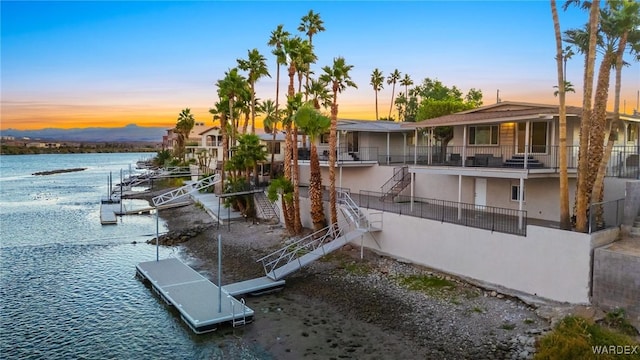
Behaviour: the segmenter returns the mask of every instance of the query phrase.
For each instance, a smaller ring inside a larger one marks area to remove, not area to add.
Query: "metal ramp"
[[[334,251],[340,248],[349,242],[363,235],[367,231],[363,229],[355,229],[343,235],[336,224],[332,224],[307,236],[295,241],[276,251],[256,261],[261,262],[266,273],[266,277],[272,280],[279,280],[329,253]]]
[[[152,200],[154,208],[164,204],[165,204],[189,194],[189,193],[207,188],[221,181],[221,178],[219,174],[215,174],[214,176],[207,177],[195,182],[186,185],[168,192],[155,197]]]

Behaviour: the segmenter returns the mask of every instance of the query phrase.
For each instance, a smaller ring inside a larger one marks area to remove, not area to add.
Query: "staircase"
[[[633,226],[631,227],[630,231],[630,235],[634,237],[640,237],[640,216],[637,216],[634,220]]]
[[[353,201],[346,192],[340,191],[339,196],[340,207],[348,223],[335,223],[302,238],[291,242],[282,248],[258,260],[263,266],[267,278],[276,281],[298,270],[329,253],[341,248],[341,247],[371,231],[380,230],[382,224],[380,220],[380,228],[372,227],[371,222]]]
[[[399,168],[394,169],[394,173],[392,177],[381,187],[381,193],[383,194],[379,200],[383,201],[393,202],[396,196],[397,196],[411,183],[411,178],[407,165]]]
[[[274,203],[270,202],[265,193],[263,192],[259,192],[254,194],[254,199],[256,206],[261,212],[264,219],[269,220],[275,220],[279,222],[279,217],[277,207]]]
[[[504,164],[503,163],[504,167],[517,168],[524,168],[524,162],[525,158],[524,155],[518,154],[514,154],[511,158],[506,160]],[[532,156],[528,155],[527,158],[527,168],[531,169],[538,168],[543,168],[544,164]]]

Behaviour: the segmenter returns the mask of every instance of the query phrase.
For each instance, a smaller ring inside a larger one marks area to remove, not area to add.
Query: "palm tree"
[[[411,79],[409,74],[405,74],[403,78],[400,81],[400,85],[405,87],[405,97],[407,100],[408,102],[409,96],[409,92],[408,87],[414,84],[413,80]]]
[[[299,174],[298,162],[297,139],[297,129],[292,119],[297,107],[293,110],[290,105],[297,99],[294,84],[294,78],[302,58],[301,53],[305,50],[300,50],[306,46],[302,44],[307,41],[302,39],[298,36],[286,38],[283,42],[283,50],[286,56],[288,64],[289,85],[288,88],[288,115],[290,119],[286,123],[286,136],[285,171],[285,178],[289,179],[293,186],[293,209],[294,217],[293,226],[295,234],[299,234],[302,230],[302,226],[300,217],[299,194],[299,188],[298,184]],[[300,100],[295,102],[301,102],[301,97]]]
[[[577,176],[577,189],[575,197],[575,209],[574,214],[576,218],[576,231],[587,232],[587,210],[589,202],[588,185],[586,181],[589,169],[589,160],[588,156],[589,148],[589,141],[591,110],[591,100],[593,89],[593,82],[596,52],[597,32],[599,21],[599,0],[593,0],[589,9],[589,17],[587,41],[587,45],[583,48],[579,48],[585,55],[585,66],[583,92],[583,99],[580,130],[580,137]]]
[[[238,68],[233,68],[226,72],[225,73],[225,77],[217,82],[219,97],[227,99],[229,104],[229,121],[232,125],[231,131],[229,137],[231,145],[230,148],[235,145],[235,137],[237,130],[237,124],[234,116],[235,114],[235,102],[242,98],[242,97],[247,91],[247,81],[242,75],[238,74]]]
[[[384,77],[382,72],[377,68],[375,68],[371,75],[370,86],[371,84],[375,93],[375,102],[376,116],[376,120],[379,120],[378,107],[378,93],[383,87],[384,81]]]
[[[313,51],[311,44],[306,40],[300,41],[300,46],[298,50],[297,59],[293,60],[296,62],[296,69],[298,77],[298,92],[302,92],[302,80],[303,74],[306,78],[305,86],[306,84],[308,87],[309,80],[309,76],[311,72],[310,68],[311,64],[317,62],[317,57]],[[305,95],[305,101],[309,100],[306,93]]]
[[[327,84],[319,80],[310,79],[310,86],[305,86],[305,92],[310,96],[310,100],[313,104],[314,108],[319,110],[322,107],[326,109],[331,105],[331,96],[327,88]]]
[[[274,170],[275,148],[276,139],[278,123],[280,122],[280,113],[276,110],[274,101],[270,99],[266,99],[260,106],[260,110],[264,115],[264,119],[263,119],[265,126],[271,128],[272,134],[271,156],[270,167],[270,179],[274,179]]]
[[[613,59],[611,64],[615,70],[614,107],[614,114],[608,135],[607,143],[599,163],[594,166],[593,170],[595,174],[592,192],[592,198],[596,197],[594,202],[603,202],[604,178],[608,162],[611,155],[619,121],[620,93],[622,68],[624,64],[623,56],[628,46],[636,56],[640,53],[640,3],[632,1],[609,2],[610,8],[602,11],[602,28],[607,47],[607,52],[611,52]],[[596,97],[593,115],[601,117],[595,121],[606,123],[606,100]],[[602,224],[602,209],[600,205],[596,210],[596,220],[598,224]],[[598,89],[601,87],[599,73],[598,84]],[[608,78],[611,68],[606,71]],[[608,87],[609,78],[605,81]],[[601,138],[605,139],[605,133]]]
[[[387,78],[387,84],[390,85],[392,84],[392,93],[391,100],[388,117],[390,120],[391,116],[391,113],[393,108],[395,92],[395,87],[396,83],[400,80],[401,73],[396,68]]]
[[[326,222],[322,196],[322,181],[317,148],[315,144],[315,139],[326,132],[329,128],[331,124],[331,119],[320,114],[310,103],[307,103],[298,109],[295,115],[296,126],[309,136],[311,144],[310,155],[310,169],[309,192],[309,197],[311,204],[311,217],[314,227],[314,231],[318,231],[326,226]]]
[[[331,107],[331,120],[329,146],[329,163],[330,197],[330,206],[331,224],[337,224],[337,219],[335,180],[335,169],[337,157],[337,127],[338,105],[338,94],[344,91],[348,87],[352,87],[357,88],[357,85],[352,80],[349,72],[353,67],[353,65],[347,65],[343,57],[334,58],[332,67],[326,66],[322,69],[324,73],[320,76],[320,80],[331,85],[333,100]]]
[[[266,63],[266,58],[255,48],[252,50],[248,51],[248,59],[237,59],[238,65],[240,69],[248,72],[247,79],[251,89],[251,101],[250,105],[251,111],[251,133],[255,135],[255,104],[256,100],[255,95],[255,83],[262,77],[266,76],[270,77]]]
[[[279,24],[276,29],[271,32],[271,36],[268,42],[268,45],[273,47],[272,53],[276,56],[277,73],[276,74],[276,85],[275,108],[276,113],[279,108],[279,95],[280,73],[280,65],[286,65],[287,60],[284,52],[282,46],[283,41],[289,37],[290,33],[284,30],[282,24]]]
[[[249,179],[251,170],[256,168],[259,162],[266,160],[266,152],[263,145],[260,144],[260,140],[258,136],[254,134],[243,134],[238,137],[236,146],[234,146],[234,154],[230,161],[225,165],[225,169],[229,171],[231,179],[226,185],[226,192],[231,193],[248,190]],[[240,195],[225,200],[236,209],[238,209],[241,213],[247,217],[255,217],[255,209],[252,196]]]
[[[565,100],[566,82],[566,55],[563,51],[561,33],[558,14],[555,0],[551,0],[551,7],[556,43],[556,58],[558,85],[559,107],[559,171],[560,193],[560,228],[566,230],[570,229],[569,194],[568,186],[567,159],[567,149],[566,145],[567,141],[566,134],[566,107]],[[565,68],[563,70],[563,63],[565,64]]]
[[[310,47],[313,49],[313,45],[312,41],[315,34],[325,31],[324,25],[323,21],[318,13],[314,13],[313,10],[309,10],[308,14],[302,17],[300,25],[298,27],[298,31],[305,33],[308,37]],[[310,73],[307,70],[306,76],[306,80],[305,85],[309,87],[309,77]],[[305,97],[305,101],[307,100]]]
[[[190,133],[193,128],[195,124],[195,119],[189,108],[184,108],[180,113],[174,130],[178,135],[178,141],[177,152],[176,157],[180,158],[183,162],[185,159],[185,145]]]

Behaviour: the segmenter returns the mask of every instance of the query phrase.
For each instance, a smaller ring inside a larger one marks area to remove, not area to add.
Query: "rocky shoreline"
[[[341,250],[287,277],[284,290],[267,295],[246,298],[247,303],[256,313],[254,323],[240,329],[219,329],[217,333],[223,336],[234,334],[241,347],[263,349],[267,358],[284,359],[339,359],[343,358],[366,359],[422,359],[427,358],[450,359],[530,359],[534,356],[536,338],[550,329],[550,320],[539,315],[541,311],[515,298],[476,286],[434,270],[402,262],[365,250],[364,258],[360,260],[360,249],[347,245]],[[200,207],[190,206],[160,211],[160,215],[167,223],[170,232],[160,238],[161,244],[178,245],[180,257],[195,269],[211,279],[217,279],[217,234],[222,236],[223,266],[222,283],[241,281],[264,275],[263,269],[255,260],[282,246],[287,237],[282,227],[241,221],[231,223],[230,232],[226,225],[218,228],[212,218]],[[408,279],[425,281],[444,285],[413,289]]]

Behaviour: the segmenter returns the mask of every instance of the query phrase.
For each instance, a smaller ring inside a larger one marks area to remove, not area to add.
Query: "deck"
[[[164,301],[173,306],[179,311],[183,320],[195,333],[200,334],[216,330],[219,324],[229,323],[234,326],[243,325],[253,320],[254,311],[246,306],[243,300],[239,301],[230,295],[223,286],[221,297],[219,287],[191,268],[176,258],[169,258],[161,260],[138,263],[136,267],[137,275],[150,283],[154,291],[159,294]]]

